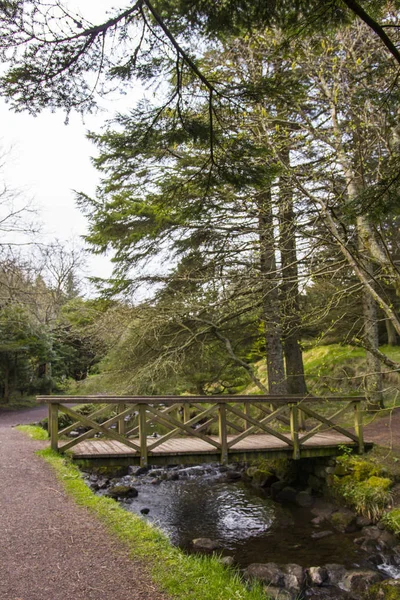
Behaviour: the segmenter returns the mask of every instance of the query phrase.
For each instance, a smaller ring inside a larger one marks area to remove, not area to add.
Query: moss
[[[368,591],[367,600],[400,600],[400,580],[388,580],[379,583],[372,586]]]
[[[333,495],[342,500],[358,513],[374,520],[381,518],[391,500],[391,494],[390,489],[393,483],[391,479],[382,475],[386,475],[386,470],[382,468],[374,462],[355,456],[349,455],[345,455],[338,458],[334,476],[331,482],[331,488]]]
[[[256,470],[252,472],[252,483],[253,485],[262,487],[267,484],[267,482],[274,478],[273,481],[275,481],[274,474],[270,471],[260,469],[256,469]]]
[[[385,514],[382,520],[385,526],[396,534],[400,534],[400,508],[396,508],[391,510]]]
[[[352,468],[352,474],[355,480],[359,482],[363,481],[370,478],[374,476],[379,476],[383,474],[383,470],[370,462],[363,460],[354,460]]]
[[[291,477],[295,468],[292,460],[286,458],[272,459],[260,458],[252,462],[252,468],[256,468],[261,471],[269,472],[271,474],[276,475],[280,479],[291,479]]]
[[[388,478],[375,476],[371,476],[364,482],[363,483],[364,486],[370,487],[375,489],[379,489],[381,491],[386,491],[390,489],[392,485],[392,481]]]

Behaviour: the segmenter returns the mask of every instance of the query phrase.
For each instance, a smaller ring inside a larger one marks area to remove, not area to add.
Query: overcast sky
[[[107,104],[108,113],[103,112],[95,116],[87,116],[83,122],[79,115],[72,114],[68,125],[65,125],[65,115],[61,111],[54,114],[47,110],[35,118],[26,113],[18,114],[9,111],[4,101],[0,99],[0,145],[3,151],[10,151],[6,158],[4,171],[1,175],[8,185],[19,190],[39,208],[40,216],[47,239],[69,240],[83,235],[87,228],[86,220],[75,205],[74,190],[83,191],[92,195],[98,181],[98,176],[90,161],[90,156],[96,154],[96,149],[84,136],[88,129],[98,131],[106,119],[111,117],[117,107],[120,111],[124,104],[116,100]],[[101,22],[110,6],[125,6],[126,2],[115,0],[92,0],[84,4],[85,16],[95,22]],[[106,276],[110,273],[110,260],[100,257],[91,257],[87,265],[91,275]],[[79,4],[71,1],[67,3],[71,8]]]

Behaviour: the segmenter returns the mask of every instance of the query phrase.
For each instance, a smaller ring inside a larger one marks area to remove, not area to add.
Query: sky
[[[76,206],[74,190],[93,194],[99,179],[98,175],[89,158],[96,154],[96,147],[84,137],[88,129],[98,131],[106,119],[111,117],[114,112],[124,108],[123,101],[116,98],[102,105],[106,112],[101,112],[96,115],[89,115],[83,119],[79,114],[71,114],[68,126],[65,122],[65,114],[61,111],[54,113],[45,111],[35,118],[29,114],[11,112],[5,102],[0,98],[0,150],[5,153],[4,168],[0,174],[0,178],[10,187],[20,192],[22,198],[32,201],[33,205],[38,208],[38,220],[43,223],[41,237],[45,240],[53,240],[68,241],[74,239],[76,245],[83,244],[81,237],[87,230],[87,221]],[[84,5],[85,16],[94,22],[102,22],[109,7],[117,5],[124,6],[127,2],[104,0],[91,0]],[[108,258],[88,256],[87,269],[91,276],[106,277],[111,273],[111,265]],[[66,5],[78,13],[78,3],[71,0]]]

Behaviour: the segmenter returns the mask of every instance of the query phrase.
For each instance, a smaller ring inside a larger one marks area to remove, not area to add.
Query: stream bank
[[[310,476],[317,477],[315,470],[322,474],[322,466],[326,475],[332,475],[333,464],[320,465],[313,466],[313,472],[302,470],[299,479],[286,480],[266,471],[261,475],[262,469],[237,465],[225,467],[218,465],[202,465],[195,467],[174,466],[167,469],[130,467],[127,474],[111,478],[104,474],[92,473],[86,476],[87,482],[96,493],[116,498],[129,510],[156,524],[168,534],[172,543],[189,552],[218,552],[228,564],[233,564],[248,581],[255,579],[264,582],[269,597],[287,600],[297,598],[365,598],[367,593],[383,581],[393,581],[395,586],[400,573],[400,548],[396,537],[366,517],[359,517],[348,509],[326,501],[321,494],[309,486]]]

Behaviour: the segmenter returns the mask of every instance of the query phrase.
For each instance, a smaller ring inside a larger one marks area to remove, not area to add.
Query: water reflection
[[[253,562],[297,563],[305,567],[328,563],[340,563],[349,567],[355,563],[359,563],[363,555],[353,541],[355,534],[346,534],[334,533],[325,538],[316,540],[311,537],[315,530],[310,522],[313,516],[308,510],[292,506],[282,507],[265,496],[262,491],[247,486],[243,482],[231,483],[222,482],[212,477],[205,476],[177,481],[165,481],[156,486],[148,482],[139,486],[139,496],[130,503],[129,509],[137,513],[145,507],[150,509],[147,519],[155,523],[168,533],[172,542],[185,549],[190,549],[192,540],[199,537],[208,537],[219,542],[225,552],[234,556],[236,562],[244,567]]]
[[[273,503],[264,499],[250,498],[243,484],[225,484],[197,479],[188,481],[164,482],[157,487],[150,485],[141,485],[139,496],[131,506],[131,510],[138,512],[144,507],[151,509],[148,518],[168,533],[173,543],[186,548],[194,537],[210,537],[219,541],[224,548],[233,549],[238,540],[260,535],[270,528],[276,517]]]

